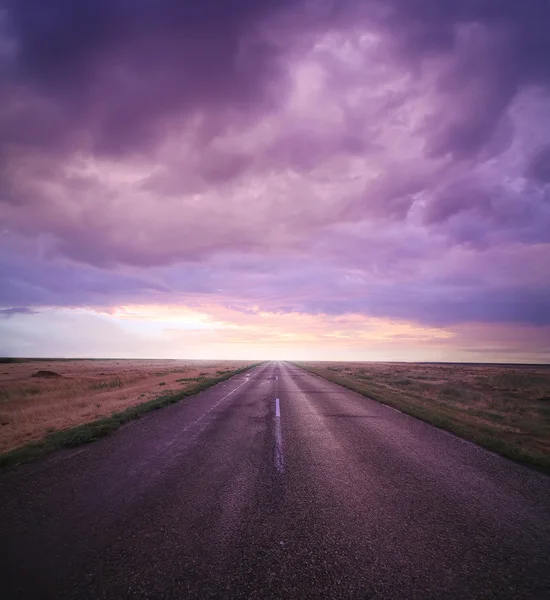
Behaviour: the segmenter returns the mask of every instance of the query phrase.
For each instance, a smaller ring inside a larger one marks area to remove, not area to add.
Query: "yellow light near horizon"
[[[203,325],[222,326],[222,324],[212,320],[212,316],[210,314],[185,307],[178,306],[156,305],[124,305],[112,309],[103,313],[116,319],[154,322],[163,323],[199,324]]]
[[[334,344],[338,346],[361,347],[365,348],[371,345],[388,344],[421,343],[452,338],[455,333],[441,328],[425,327],[411,323],[370,317],[360,314],[341,315],[336,317],[324,314],[314,315],[296,312],[283,313],[254,309],[245,312],[214,304],[195,307],[176,305],[123,305],[100,312],[131,327],[131,322],[156,324],[160,330],[175,335],[181,330],[195,327],[199,330],[207,330],[216,336],[209,341],[215,343],[279,346],[283,343],[295,347],[311,344]]]

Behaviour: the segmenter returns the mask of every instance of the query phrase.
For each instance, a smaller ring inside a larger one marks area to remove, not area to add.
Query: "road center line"
[[[280,405],[279,398],[276,398],[275,403],[275,442],[274,461],[276,469],[280,473],[284,473],[284,462],[283,445],[281,424],[280,411]]]

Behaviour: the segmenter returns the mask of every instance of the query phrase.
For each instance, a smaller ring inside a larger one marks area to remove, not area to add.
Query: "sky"
[[[187,0],[0,0],[0,356],[446,361],[550,362],[550,1],[541,0]]]

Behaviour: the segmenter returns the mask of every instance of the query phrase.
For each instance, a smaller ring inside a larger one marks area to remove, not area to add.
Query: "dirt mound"
[[[53,371],[47,370],[40,370],[38,371],[32,375],[32,377],[37,378],[62,378],[63,376]]]

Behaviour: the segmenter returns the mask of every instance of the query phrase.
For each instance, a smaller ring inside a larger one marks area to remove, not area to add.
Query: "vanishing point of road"
[[[268,362],[183,402],[145,416],[97,442],[0,473],[0,595],[4,600],[21,599],[288,599],[541,599],[550,597],[550,478],[345,389],[287,363]]]

